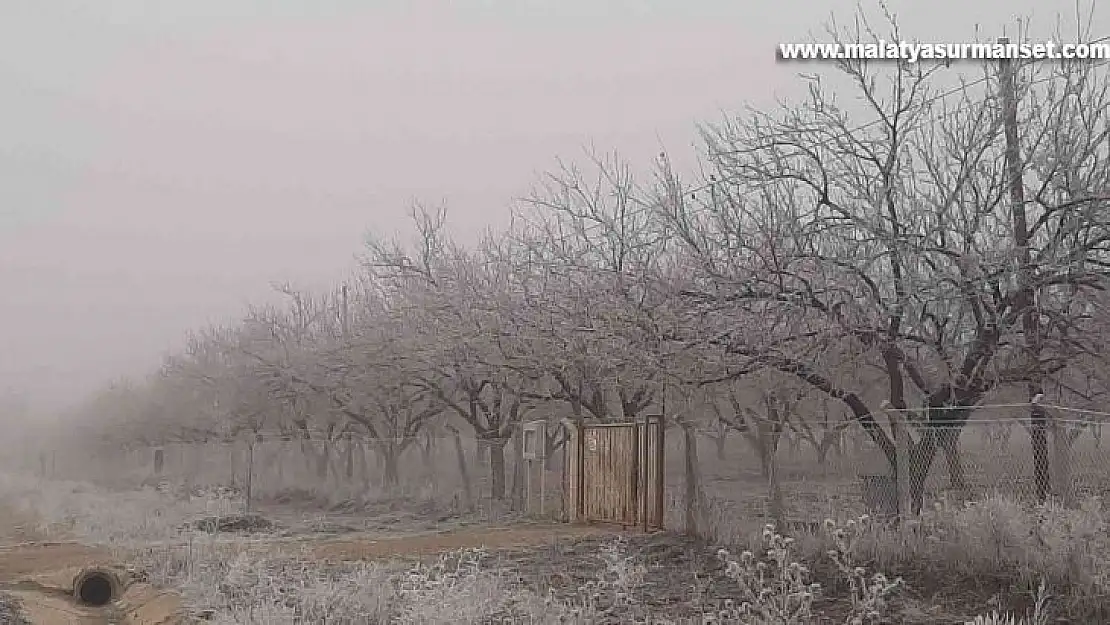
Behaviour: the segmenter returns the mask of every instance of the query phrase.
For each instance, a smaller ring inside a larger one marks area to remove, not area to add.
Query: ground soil
[[[0,508],[0,618],[19,624],[22,617],[31,625],[100,625],[111,623],[122,625],[175,625],[181,622],[181,603],[173,594],[159,591],[141,583],[126,584],[120,600],[108,608],[92,608],[80,606],[73,598],[73,580],[88,567],[115,567],[119,565],[108,550],[73,542],[50,542],[41,540],[34,530],[35,525],[29,518],[6,508]]]
[[[634,601],[624,606],[609,606],[604,622],[621,623],[634,619],[691,618],[713,611],[738,595],[736,586],[724,576],[714,546],[668,533],[645,534],[612,527],[514,522],[498,526],[471,524],[456,519],[447,530],[434,531],[419,524],[397,523],[397,511],[375,510],[336,519],[326,527],[280,523],[268,532],[242,540],[231,534],[225,536],[227,549],[308,555],[326,564],[363,560],[423,557],[464,548],[485,548],[488,567],[497,567],[545,597],[549,592],[566,601],[582,598],[582,589],[606,569],[606,547],[619,540],[621,555],[648,567]],[[110,566],[126,568],[128,556],[75,542],[46,542],[32,530],[31,522],[0,508],[0,623],[8,623],[5,602],[18,601],[31,625],[181,625],[187,622],[178,596],[138,582],[129,585],[119,602],[107,609],[81,608],[72,598],[72,580],[86,566]],[[919,624],[957,623],[997,606],[1004,609],[1018,607],[998,604],[999,592],[1005,588],[1005,579],[973,590],[967,581],[906,572],[909,585],[893,606],[897,615],[891,622]],[[843,623],[848,605],[835,582],[826,586],[834,596],[814,606],[821,615],[814,623]],[[823,583],[836,578],[814,566]],[[401,526],[417,533],[398,535]]]
[[[73,598],[73,579],[87,567],[108,567],[126,569],[127,562],[122,562],[108,550],[75,542],[50,542],[38,540],[28,519],[17,516],[8,508],[0,512],[0,610],[6,603],[17,604],[32,625],[175,625],[186,622],[180,600],[172,593],[156,590],[143,583],[131,583],[116,604],[106,608],[81,607]],[[333,562],[425,556],[464,548],[519,549],[612,534],[609,528],[543,524],[518,524],[505,527],[463,526],[451,530],[400,536],[384,536],[379,532],[372,533],[349,528],[343,537],[329,536],[330,532],[315,536],[297,532],[292,536],[255,539],[243,544],[244,548],[278,553],[294,546],[301,553],[307,552],[323,562]],[[241,546],[229,542],[233,549]]]
[[[370,539],[354,536],[320,541],[312,546],[310,551],[314,557],[320,560],[335,562],[424,556],[468,548],[483,548],[489,550],[543,546],[593,537],[612,535],[616,530],[612,528],[565,525],[535,524],[504,527],[467,527],[430,534]]]

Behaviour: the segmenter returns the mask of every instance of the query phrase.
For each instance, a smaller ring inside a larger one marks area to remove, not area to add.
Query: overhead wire
[[[991,77],[987,75],[941,92],[935,95],[922,99],[920,106],[927,106],[941,101],[955,95],[965,93],[968,89],[989,81]],[[837,133],[822,136],[825,141],[848,138],[854,134],[885,122],[880,118],[853,127]],[[596,221],[583,227],[578,231],[559,237],[545,239],[542,243],[565,243],[575,238],[579,238],[588,231],[606,227],[605,222]],[[738,177],[734,175],[687,188],[681,192],[685,198],[733,180]],[[652,207],[639,207],[624,212],[624,217],[638,216],[652,211]],[[1025,86],[1029,87],[1058,79],[1058,76],[1050,75],[1031,80]],[[945,114],[953,115],[977,103],[971,102],[960,106]],[[1110,58],[1089,61],[1092,66],[1102,66],[1110,63]],[[1087,43],[1092,44],[1110,40],[1110,35],[1107,35]]]
[[[986,75],[973,81],[962,83],[957,87],[943,91],[922,100],[920,104],[925,107],[955,95],[965,93],[969,89],[990,80],[990,76]],[[547,239],[542,243],[564,243],[595,229],[606,227],[605,223],[600,221],[584,227],[577,232],[573,232],[561,237]],[[853,134],[882,123],[884,119],[877,119],[828,136],[826,140],[849,137]],[[722,179],[687,188],[682,191],[683,195],[688,196],[702,192],[729,181],[736,177],[726,177]],[[584,270],[605,272],[606,268],[581,266],[560,263],[559,266]],[[1058,79],[1054,74],[1036,79],[1026,84],[1030,86]],[[954,115],[975,103],[963,103],[954,109],[946,112],[944,116]],[[932,302],[952,301],[961,297],[957,295],[933,298],[922,302]],[[628,211],[626,215],[649,212],[650,208],[645,206]],[[515,336],[527,340],[550,340],[550,337],[535,336],[531,337]],[[1110,40],[1110,36],[1104,36],[1088,43],[1095,43]],[[1061,410],[1080,410],[1061,407],[1052,407]],[[1104,65],[1108,60],[1102,60],[1096,65]],[[1014,404],[1013,407],[1029,405]],[[988,280],[984,277],[983,284]],[[703,208],[701,212],[709,208]]]
[[[565,269],[606,274],[619,274],[631,278],[642,278],[637,272],[626,270],[622,271],[609,267],[583,264],[561,260],[552,260],[544,263],[545,268]],[[919,105],[928,106],[954,95],[965,93],[970,88],[988,81],[992,76],[985,76],[923,99]],[[541,244],[560,244],[588,236],[589,232],[601,228],[605,228],[608,224],[600,220],[560,237],[549,237],[540,241]],[[876,119],[839,132],[821,136],[827,142],[850,137],[855,133],[882,123],[884,119]],[[735,179],[735,174],[685,189],[681,192],[684,197],[690,197]],[[952,293],[947,295],[938,295],[927,298],[914,297],[915,302],[923,305],[952,303],[965,298],[962,294]],[[995,279],[986,271],[981,271],[979,277],[962,280],[980,288],[993,285]],[[958,114],[977,103],[966,102],[932,119],[937,120]],[[652,206],[640,206],[624,212],[623,218],[644,214],[653,210]],[[1029,87],[1059,79],[1055,74],[1036,78],[1025,84]],[[704,205],[690,211],[687,216],[692,217],[713,211],[713,206]],[[1110,58],[1090,61],[1092,65],[1101,66],[1110,63]],[[1089,44],[1110,40],[1110,35],[1092,40]],[[920,288],[914,288],[915,295],[922,293]],[[981,265],[982,270],[990,267]]]

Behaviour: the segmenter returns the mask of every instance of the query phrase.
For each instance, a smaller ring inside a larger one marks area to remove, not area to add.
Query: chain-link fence
[[[941,502],[958,503],[996,493],[1028,502],[1048,497],[1070,505],[1110,491],[1110,447],[1102,444],[1104,414],[1049,406],[1043,428],[1031,421],[1029,405],[980,406],[960,427],[925,427],[919,419],[894,417],[894,433],[889,412],[875,418],[883,434],[874,437],[857,423],[831,423],[822,417],[809,424],[757,424],[745,429],[713,427],[709,421],[670,421],[667,430],[664,463],[665,524],[668,529],[695,531],[725,537],[774,521],[812,525],[826,518],[903,515]],[[122,488],[155,487],[180,498],[215,491],[244,510],[263,513],[300,512],[327,517],[353,517],[420,509],[426,523],[446,522],[468,514],[503,515],[519,513],[564,518],[564,450],[554,444],[545,460],[525,461],[519,428],[509,439],[480,441],[465,432],[428,434],[397,441],[351,437],[303,440],[278,438],[170,444],[127,451],[27,452],[20,468],[56,479],[73,479]],[[549,441],[560,441],[561,424],[549,424]]]
[[[813,526],[826,518],[842,519],[867,514],[877,517],[894,517],[941,504],[957,504],[995,494],[1030,502],[1050,499],[1073,506],[1091,497],[1110,494],[1110,447],[1102,444],[1103,413],[1048,406],[1043,423],[1030,419],[1030,405],[979,406],[965,423],[951,427],[888,413],[876,419],[882,432],[874,437],[857,423],[826,427],[753,427],[743,431],[703,428],[698,433],[693,465],[699,467],[691,485],[682,437],[672,436],[668,449],[668,526],[674,528],[685,527],[717,535],[743,532],[771,521]]]
[[[116,489],[155,488],[177,498],[213,496],[238,502],[242,512],[270,513],[299,512],[318,516],[351,517],[405,508],[422,510],[429,519],[450,519],[470,514],[503,515],[518,513],[557,518],[562,514],[562,454],[558,449],[545,460],[524,460],[519,433],[505,439],[477,440],[473,435],[426,435],[389,441],[348,435],[331,439],[255,436],[248,439],[173,443],[127,450],[27,451],[14,469],[51,479],[84,481]]]

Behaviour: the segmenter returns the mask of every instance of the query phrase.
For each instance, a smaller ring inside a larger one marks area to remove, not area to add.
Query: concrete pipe
[[[74,579],[73,586],[73,596],[80,605],[92,607],[100,607],[105,606],[119,599],[122,595],[125,581],[118,572],[105,568],[90,568],[82,570]]]

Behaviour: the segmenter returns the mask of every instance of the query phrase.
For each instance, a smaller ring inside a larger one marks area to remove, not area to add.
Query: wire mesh
[[[302,512],[324,517],[351,517],[397,509],[420,509],[428,519],[448,519],[475,513],[532,514],[542,509],[545,517],[558,518],[562,512],[562,456],[558,452],[543,460],[525,461],[516,435],[505,439],[477,440],[474,436],[426,435],[407,439],[383,440],[352,436],[333,439],[283,439],[277,436],[251,440],[176,442],[122,451],[50,451],[27,454],[10,468],[50,479],[90,482],[118,489],[152,488],[179,499],[210,497],[236,501],[240,512]]]
[[[1110,494],[1110,446],[1102,443],[1106,413],[1048,406],[1044,446],[1038,455],[1028,404],[978,406],[966,423],[956,428],[926,427],[912,418],[903,421],[909,434],[898,443],[894,463],[872,436],[857,424],[821,430],[785,427],[769,442],[755,429],[746,432],[716,429],[695,419],[694,449],[688,449],[682,435],[667,434],[664,458],[665,527],[727,536],[772,521],[812,525],[826,518],[889,517],[943,504],[958,504],[996,494],[1026,503],[1048,498],[1070,505]],[[212,494],[239,502],[243,510],[300,510],[323,516],[351,516],[390,500],[393,507],[423,507],[442,519],[485,508],[533,514],[538,508],[540,470],[545,471],[545,516],[558,519],[565,515],[563,455],[557,445],[546,460],[525,462],[518,434],[501,440],[481,441],[464,431],[458,436],[425,434],[402,442],[350,437],[329,440],[248,440],[181,443],[102,453],[28,451],[19,462],[21,469],[51,478],[89,481],[119,487],[149,487],[183,498]],[[931,456],[923,452],[930,437],[936,448]],[[890,436],[889,423],[882,423],[884,436]]]
[[[1043,426],[1044,442],[1039,452],[1028,403],[978,407],[966,423],[950,427],[905,420],[907,436],[896,441],[886,426],[882,432],[896,448],[892,458],[869,433],[857,425],[838,431],[832,428],[815,436],[802,436],[788,426],[772,441],[766,432],[700,431],[694,461],[698,469],[693,488],[685,467],[687,450],[679,437],[671,437],[667,461],[669,527],[683,527],[696,520],[689,513],[692,490],[701,500],[693,502],[703,527],[688,529],[717,534],[743,533],[770,521],[812,527],[827,518],[844,520],[865,514],[878,518],[902,518],[939,505],[957,505],[994,496],[1030,503],[1049,500],[1071,506],[1110,494],[1110,455],[1101,440],[1105,413],[1048,406],[1049,416]]]

